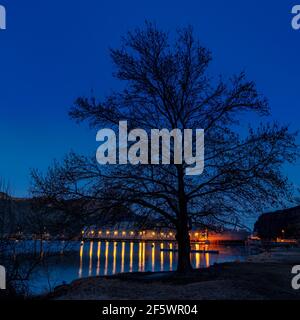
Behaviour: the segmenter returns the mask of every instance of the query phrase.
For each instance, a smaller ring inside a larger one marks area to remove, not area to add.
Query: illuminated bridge
[[[151,230],[117,230],[103,229],[99,230],[97,229],[89,228],[81,231],[81,238],[84,240],[103,240],[126,241],[176,241],[175,232],[170,230],[163,230],[159,231]],[[227,230],[220,233],[213,232],[209,232],[206,230],[190,230],[190,236],[191,242],[215,243],[218,242],[245,242],[248,236],[248,232],[244,230]]]

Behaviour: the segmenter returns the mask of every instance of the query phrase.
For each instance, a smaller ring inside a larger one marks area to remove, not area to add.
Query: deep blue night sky
[[[227,76],[245,70],[249,79],[255,80],[259,90],[269,98],[273,119],[285,123],[289,123],[294,130],[300,128],[300,30],[296,31],[291,28],[291,8],[298,1],[264,1],[216,0],[212,1],[196,0],[139,0],[115,1],[88,0],[82,1],[70,0],[0,0],[7,10],[7,30],[0,32],[0,176],[9,181],[14,195],[25,197],[28,193],[30,167],[45,170],[54,158],[61,159],[65,153],[71,150],[87,153],[96,151],[95,131],[75,124],[68,117],[67,112],[76,97],[82,95],[88,95],[92,89],[100,98],[117,86],[111,75],[112,69],[107,48],[118,46],[122,35],[128,30],[143,24],[145,19],[155,21],[163,29],[173,31],[177,28],[191,24],[201,42],[212,51],[214,60],[210,70],[215,74],[221,73]],[[292,182],[300,186],[300,164],[285,168]]]

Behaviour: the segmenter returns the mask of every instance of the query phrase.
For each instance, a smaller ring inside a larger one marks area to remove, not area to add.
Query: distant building
[[[274,240],[279,238],[288,239],[300,239],[300,206],[281,210],[265,213],[260,216],[254,226],[254,230],[261,239],[270,240]]]

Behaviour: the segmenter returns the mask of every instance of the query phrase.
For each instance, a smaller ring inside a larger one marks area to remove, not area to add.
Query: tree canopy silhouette
[[[282,173],[282,166],[286,161],[293,162],[296,157],[295,133],[290,133],[287,126],[266,122],[245,129],[246,113],[254,113],[261,117],[269,115],[269,106],[266,98],[257,91],[255,83],[247,79],[244,73],[236,75],[226,81],[221,77],[216,79],[209,76],[208,67],[211,60],[211,53],[195,40],[191,26],[178,31],[173,41],[167,32],[158,29],[153,23],[146,23],[145,27],[129,32],[122,40],[122,48],[109,50],[115,69],[114,76],[123,83],[123,89],[113,93],[101,102],[95,97],[79,97],[70,111],[70,116],[78,122],[87,121],[91,127],[98,129],[105,127],[117,128],[119,121],[127,120],[130,128],[142,128],[147,131],[153,128],[205,129],[205,165],[203,174],[198,176],[184,175],[186,164],[154,165],[119,165],[101,166],[96,163],[95,157],[80,156],[74,153],[68,155],[62,164],[56,164],[44,175],[33,171],[34,184],[33,191],[35,195],[61,200],[79,198],[97,202],[102,212],[109,212],[113,208],[123,206],[136,214],[147,215],[150,219],[159,217],[168,226],[175,229],[178,246],[178,271],[185,272],[191,269],[189,229],[194,226],[215,229],[230,225],[239,226],[243,215],[260,212],[265,206],[277,205],[281,201],[288,199],[290,192],[288,180]]]

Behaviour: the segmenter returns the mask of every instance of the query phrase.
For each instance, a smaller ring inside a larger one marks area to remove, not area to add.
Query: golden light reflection
[[[163,242],[159,243],[153,242],[147,243],[141,241],[135,244],[135,242],[126,243],[125,240],[119,243],[116,239],[114,242],[105,241],[105,245],[101,248],[103,240],[95,242],[95,241],[88,241],[88,244],[81,240],[79,255],[80,257],[78,273],[78,278],[82,278],[84,274],[88,274],[88,276],[104,274],[102,275],[114,274],[118,272],[130,272],[137,271],[144,272],[147,270],[173,271],[177,254],[174,255],[174,248],[176,245],[172,242]],[[208,267],[210,266],[210,253],[198,253],[202,249],[208,251],[210,246],[199,243],[195,243],[193,246],[196,251],[190,254],[195,268],[201,268],[201,263]],[[83,261],[87,255],[84,251],[88,250],[89,262],[85,261],[85,268],[83,271]],[[105,261],[101,260],[101,255],[104,256]],[[165,247],[170,250],[164,251]],[[127,250],[127,245],[130,247]],[[156,261],[158,258],[160,262]],[[118,250],[118,244],[120,247]]]
[[[142,244],[142,271],[145,271],[145,250],[146,252],[145,247],[146,246],[145,242]]]
[[[196,263],[196,268],[200,268],[200,253],[198,252],[195,253]],[[195,244],[195,249],[198,250],[199,250],[199,244]]]
[[[91,276],[92,272],[92,264],[93,260],[92,262],[93,252],[93,241],[90,242],[89,258],[89,276]]]
[[[101,248],[101,241],[98,242],[97,253],[97,267],[96,274],[99,275],[100,273],[100,264]]]
[[[209,267],[210,265],[210,254],[208,253],[205,254],[206,263],[206,267]]]
[[[162,272],[164,269],[164,253],[162,250],[160,253],[160,260],[161,264],[160,268]],[[162,243],[161,242],[160,249],[163,249],[164,248],[164,244]]]
[[[107,275],[108,271],[108,265],[109,255],[108,257],[109,251],[109,242],[106,242],[105,249],[105,262],[104,275]]]
[[[125,242],[122,242],[122,246],[121,257],[121,272],[124,272],[124,266],[125,250]]]
[[[116,272],[116,264],[117,248],[117,242],[114,242],[113,245],[113,267],[112,274],[115,274]]]
[[[141,271],[142,269],[142,244],[143,243],[139,242],[139,247],[138,254],[139,258],[138,263],[138,271]]]
[[[134,245],[132,241],[130,244],[130,262],[129,271],[132,272],[133,270],[133,245]]]
[[[170,271],[172,271],[173,267],[173,250],[172,252],[173,248],[173,244],[171,242],[169,245],[170,251],[169,255],[170,265]]]
[[[154,273],[155,267],[155,243],[152,243],[152,270]]]
[[[83,252],[84,246],[84,242],[82,242],[80,248],[80,261],[79,268],[78,277],[81,278],[82,276],[83,259]]]
[[[210,255],[209,253],[205,253],[205,259],[206,267],[209,267],[210,265]],[[209,249],[208,245],[205,245],[203,249],[206,251],[210,250]]]

